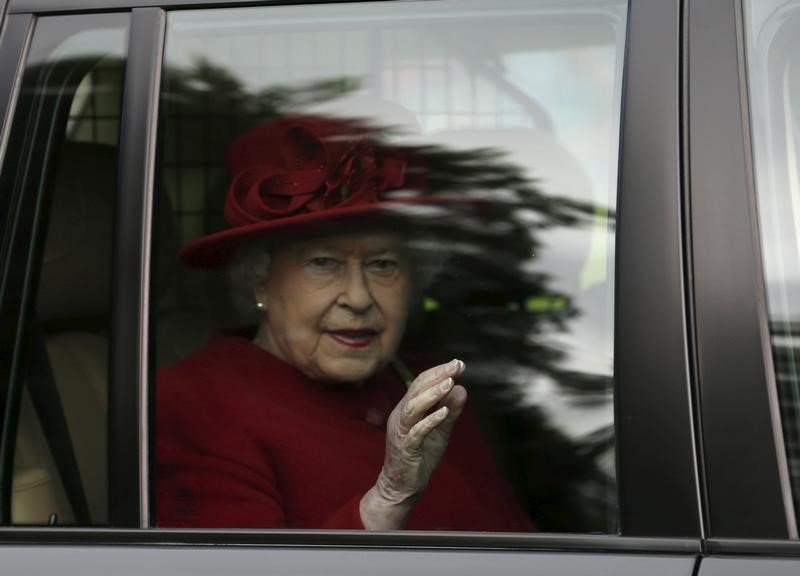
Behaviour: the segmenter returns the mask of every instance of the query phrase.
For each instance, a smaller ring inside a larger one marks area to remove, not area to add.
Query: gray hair
[[[236,311],[244,318],[248,320],[254,320],[258,317],[254,292],[257,287],[265,285],[268,277],[271,259],[270,247],[263,239],[245,245],[238,249],[228,266],[228,272],[231,289],[231,298]]]
[[[249,243],[238,249],[227,268],[231,287],[231,297],[235,308],[243,318],[251,322],[258,322],[260,315],[256,307],[254,292],[257,288],[266,284],[268,278],[271,259],[271,250],[275,241],[260,240]],[[433,237],[418,233],[407,234],[406,244],[411,264],[412,298],[417,299],[421,298],[425,290],[432,285],[443,268],[448,258],[448,253],[445,247]]]

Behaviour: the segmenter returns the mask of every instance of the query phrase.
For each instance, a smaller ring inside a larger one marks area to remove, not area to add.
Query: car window
[[[159,527],[366,528],[374,493],[383,528],[614,533],[618,527],[613,413],[614,267],[618,149],[627,2],[612,0],[585,2],[443,0],[439,2],[367,3],[177,11],[168,13],[160,114],[152,301],[157,302],[152,345],[157,420],[154,477]],[[424,404],[407,400],[434,388],[404,386],[424,370],[454,360],[449,372],[458,386]],[[437,412],[445,420],[418,445],[405,444],[413,426],[435,426]]]
[[[789,475],[791,480],[796,511],[800,512],[800,385],[798,365],[800,358],[800,180],[800,59],[800,2],[794,1],[745,2],[745,32],[755,174],[761,244],[774,375],[777,387]]]
[[[111,251],[114,216],[120,107],[127,38],[128,16],[117,14],[41,18],[36,23],[24,70],[0,181],[0,193],[15,200],[5,229],[16,234],[4,239],[4,251],[10,262],[4,284],[3,335],[11,329],[16,348],[3,341],[3,384],[8,393],[3,442],[3,483],[4,523],[47,525],[101,525],[107,523],[107,461],[108,334],[110,321]]]

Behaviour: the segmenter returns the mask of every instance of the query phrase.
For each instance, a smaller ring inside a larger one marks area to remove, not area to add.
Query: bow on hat
[[[259,126],[235,141],[226,151],[226,165],[233,177],[226,200],[225,217],[232,228],[292,216],[380,202],[383,192],[401,187],[404,183],[407,162],[399,150],[380,145],[370,138],[369,131],[345,121],[308,116],[298,116],[279,119]]]

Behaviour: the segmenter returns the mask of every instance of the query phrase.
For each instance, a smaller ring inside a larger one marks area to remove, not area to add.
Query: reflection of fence
[[[800,322],[773,322],[770,326],[775,374],[778,390],[787,460],[794,486],[794,492],[796,501],[800,498]]]

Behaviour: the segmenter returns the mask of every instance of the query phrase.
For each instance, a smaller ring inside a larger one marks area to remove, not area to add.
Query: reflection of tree
[[[445,246],[449,258],[442,274],[429,291],[429,306],[408,332],[409,347],[419,349],[436,360],[459,357],[470,367],[464,379],[500,461],[541,530],[605,531],[609,530],[609,496],[615,491],[598,464],[601,457],[609,458],[613,447],[613,431],[610,427],[582,440],[571,439],[552,425],[542,409],[525,402],[525,387],[532,374],[552,380],[562,392],[585,406],[608,405],[611,385],[607,376],[564,369],[566,353],[548,340],[548,335],[565,330],[579,313],[570,294],[554,291],[552,278],[545,272],[531,272],[531,264],[541,249],[541,231],[558,227],[579,227],[592,221],[598,211],[590,203],[545,195],[513,164],[492,148],[458,151],[439,146],[398,146],[414,166],[423,168],[426,194],[457,196],[467,200],[449,205],[446,218],[431,218],[426,227],[439,246]],[[359,86],[354,79],[327,80],[296,87],[276,86],[251,95],[239,80],[222,70],[202,62],[189,69],[168,71],[165,98],[166,123],[177,131],[163,136],[174,145],[186,145],[187,135],[180,132],[181,117],[204,125],[202,162],[219,166],[226,146],[238,135],[264,120],[294,111],[306,104],[341,97]],[[209,188],[205,206],[222,207],[227,179],[220,174],[218,185]],[[208,221],[209,228],[220,228],[221,221]]]
[[[544,196],[518,169],[490,150],[454,152],[437,148],[420,149],[433,191],[492,199],[490,210],[462,209],[462,217],[442,222],[438,233],[449,254],[448,266],[430,293],[439,306],[427,313],[418,347],[439,352],[441,359],[461,357],[469,367],[464,379],[502,465],[507,472],[542,530],[608,530],[608,480],[598,468],[598,459],[613,448],[613,432],[609,428],[578,442],[568,438],[550,423],[546,413],[523,398],[532,373],[550,379],[565,393],[581,402],[599,405],[610,401],[610,382],[607,376],[575,372],[562,367],[567,354],[547,340],[550,333],[567,329],[570,320],[579,314],[570,295],[555,291],[547,273],[526,271],[540,250],[541,231],[555,227],[575,227],[587,223],[593,215],[592,206],[571,200]],[[528,375],[520,382],[521,373]]]

